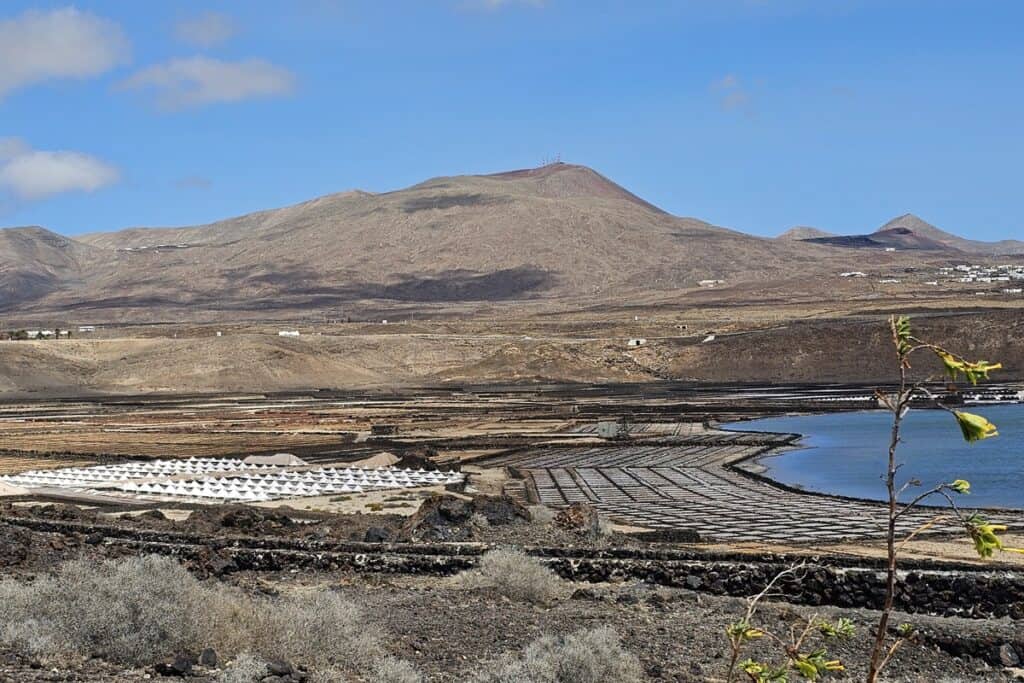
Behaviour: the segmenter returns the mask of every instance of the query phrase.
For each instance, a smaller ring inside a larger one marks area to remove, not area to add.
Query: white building
[[[283,337],[300,337],[300,332],[296,330],[282,330],[278,332],[278,336]]]

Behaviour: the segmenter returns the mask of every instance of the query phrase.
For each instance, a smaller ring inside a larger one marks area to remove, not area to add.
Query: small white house
[[[840,273],[840,277],[849,278],[863,278],[868,277],[866,273],[859,271],[851,271]]]
[[[96,331],[96,325],[80,325],[77,329],[79,333],[92,333]]]
[[[301,333],[297,330],[282,330],[278,332],[278,336],[283,337],[299,337]]]
[[[647,340],[644,338],[632,338],[627,340],[627,347],[639,347],[643,346],[647,344]]]
[[[712,279],[706,279],[698,282],[698,286],[706,288],[713,288],[718,285],[724,284],[724,280]]]

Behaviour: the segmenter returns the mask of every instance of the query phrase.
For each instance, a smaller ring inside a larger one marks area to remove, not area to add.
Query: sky
[[[589,166],[669,212],[765,236],[802,224],[849,234],[872,231],[894,216],[912,212],[944,229],[977,239],[1024,238],[1024,192],[1019,191],[1024,145],[1024,4],[1018,0],[216,0],[33,2],[0,2],[0,226],[43,225],[66,235],[131,227],[199,224],[345,190],[390,191],[433,177],[535,167],[555,158]]]

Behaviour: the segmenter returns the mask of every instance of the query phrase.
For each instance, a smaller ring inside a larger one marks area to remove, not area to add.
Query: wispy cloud
[[[22,140],[15,138],[0,139],[0,189],[20,200],[33,201],[64,193],[77,191],[92,192],[117,182],[120,176],[116,168],[90,155],[71,151],[47,151],[35,150]]]
[[[177,179],[174,183],[176,188],[184,190],[206,190],[212,188],[212,181],[208,178],[196,175],[191,175]]]
[[[495,11],[506,7],[519,6],[526,6],[538,8],[542,8],[548,4],[548,0],[465,0],[462,4],[462,8],[474,10]]]
[[[196,16],[179,21],[175,26],[174,33],[178,40],[200,47],[209,48],[226,42],[238,32],[238,27],[233,18],[225,14],[211,11],[206,11]]]
[[[728,74],[711,83],[711,91],[717,96],[720,106],[726,111],[737,111],[751,117],[754,113],[752,96],[747,88],[735,74]]]
[[[67,8],[50,11],[29,10],[13,18],[0,21],[0,98],[16,89],[52,79],[83,79],[98,76],[129,60],[130,47],[127,39],[116,23],[73,8]]]
[[[164,109],[177,110],[219,103],[230,103],[253,99],[286,96],[295,90],[296,78],[290,71],[261,59],[253,59],[233,62],[198,56],[190,58],[179,58],[143,69],[121,83],[122,88],[155,92],[158,106]]]

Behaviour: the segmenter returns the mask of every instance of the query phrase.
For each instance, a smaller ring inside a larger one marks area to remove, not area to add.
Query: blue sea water
[[[998,437],[971,444],[964,442],[954,418],[944,411],[920,409],[909,412],[903,428],[903,441],[898,452],[898,461],[904,463],[898,475],[898,483],[916,477],[925,487],[964,478],[972,482],[971,494],[962,500],[968,507],[1003,507],[1024,508],[1024,405],[971,406],[964,410],[983,415],[996,425],[999,431]],[[799,449],[764,458],[759,462],[767,469],[766,476],[788,485],[814,491],[870,499],[883,499],[886,494],[882,477],[885,471],[892,415],[885,411],[866,411],[763,419],[726,425],[726,429],[804,434]],[[910,489],[903,498],[911,498],[923,489]]]

